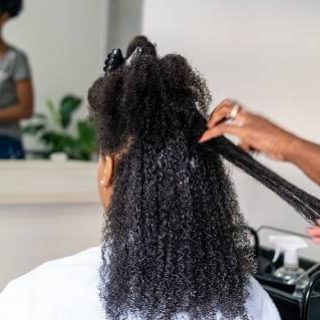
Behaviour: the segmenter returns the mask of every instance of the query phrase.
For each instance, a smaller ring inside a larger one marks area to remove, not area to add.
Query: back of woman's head
[[[218,310],[228,319],[238,316],[246,317],[245,305],[249,273],[252,269],[251,251],[246,237],[245,224],[239,210],[234,191],[219,155],[198,143],[196,138],[205,130],[207,109],[210,102],[210,95],[204,81],[189,65],[184,57],[172,54],[159,58],[154,45],[142,36],[138,36],[129,45],[127,59],[116,68],[97,80],[89,91],[89,101],[97,128],[98,141],[102,154],[109,154],[116,159],[116,171],[114,175],[112,200],[106,214],[103,251],[104,263],[101,269],[101,296],[105,304],[106,313],[110,319],[121,319],[131,313],[142,319],[171,319],[178,314],[187,314],[190,319],[213,319]],[[129,57],[138,46],[142,51],[141,56]]]

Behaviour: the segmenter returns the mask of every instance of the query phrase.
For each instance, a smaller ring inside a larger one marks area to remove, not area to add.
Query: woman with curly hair
[[[22,0],[0,0],[0,159],[19,159],[24,158],[25,154],[22,142],[22,136],[19,121],[31,117],[33,112],[33,91],[30,67],[26,56],[24,52],[9,44],[3,39],[2,32],[5,24],[14,17],[18,16],[22,8]]]
[[[197,141],[205,129],[210,96],[204,80],[192,69],[184,57],[172,53],[161,58],[157,55],[155,47],[146,37],[138,36],[129,44],[125,60],[119,50],[114,50],[106,60],[105,75],[97,80],[89,91],[89,101],[92,117],[96,125],[100,155],[98,170],[99,191],[105,211],[105,224],[101,249],[93,248],[71,257],[44,264],[30,273],[10,283],[0,297],[0,317],[4,319],[139,319],[143,320],[164,319],[234,319],[275,320],[280,319],[277,310],[267,294],[251,275],[254,269],[254,263],[246,230],[247,226],[239,210],[235,192],[218,152]]]

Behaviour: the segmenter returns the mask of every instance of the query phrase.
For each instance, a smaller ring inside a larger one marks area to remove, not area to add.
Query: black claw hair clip
[[[131,55],[126,59],[124,59],[122,54],[121,49],[114,49],[107,55],[107,59],[105,61],[105,65],[103,69],[105,73],[107,73],[113,71],[123,64],[125,60],[126,61],[126,65],[131,66],[132,62],[139,58],[142,53],[142,48],[138,47],[137,47]]]
[[[113,71],[123,64],[124,60],[121,50],[121,49],[117,48],[119,49],[114,49],[107,55],[107,59],[105,61],[105,65],[103,69],[105,73]]]

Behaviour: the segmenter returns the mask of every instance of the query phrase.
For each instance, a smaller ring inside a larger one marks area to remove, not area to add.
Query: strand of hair
[[[316,219],[320,219],[320,200],[294,185],[260,163],[247,153],[224,137],[219,137],[203,143],[210,149],[218,153],[229,162],[241,169],[249,175],[254,178],[276,194],[300,213],[306,220],[312,224],[316,224]]]

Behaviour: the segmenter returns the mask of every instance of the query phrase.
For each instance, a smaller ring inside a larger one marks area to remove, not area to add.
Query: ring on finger
[[[232,109],[230,115],[230,119],[235,120],[235,119],[237,116],[241,108],[238,104],[235,104]]]

